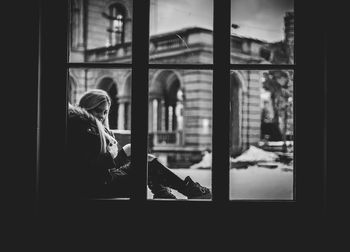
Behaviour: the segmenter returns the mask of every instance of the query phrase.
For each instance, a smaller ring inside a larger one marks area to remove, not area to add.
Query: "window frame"
[[[56,157],[64,157],[66,140],[65,130],[66,126],[68,69],[72,67],[113,68],[132,68],[132,83],[148,83],[149,69],[204,69],[213,70],[213,165],[212,174],[213,196],[212,201],[159,201],[147,200],[146,179],[147,174],[146,169],[140,169],[135,184],[135,197],[128,201],[117,200],[111,201],[104,201],[102,205],[113,209],[121,206],[144,207],[150,210],[163,205],[170,205],[181,212],[189,206],[200,207],[204,210],[222,208],[240,213],[268,213],[277,209],[283,214],[322,212],[324,201],[324,179],[325,165],[321,159],[312,163],[305,154],[309,150],[303,143],[303,138],[316,141],[320,136],[324,136],[324,132],[316,130],[312,132],[310,126],[300,127],[295,123],[295,173],[294,181],[295,189],[294,200],[273,201],[257,200],[229,200],[229,144],[228,140],[229,130],[229,85],[217,86],[217,82],[230,83],[230,70],[245,69],[267,70],[272,69],[294,69],[294,84],[303,79],[312,81],[309,73],[317,74],[313,78],[324,84],[325,76],[320,74],[324,69],[324,37],[320,36],[320,40],[312,52],[308,50],[311,43],[304,40],[325,32],[313,21],[306,22],[304,26],[298,24],[309,19],[308,14],[314,7],[304,2],[295,11],[295,65],[246,65],[230,63],[230,0],[214,0],[214,33],[213,64],[203,65],[192,65],[188,64],[174,65],[149,64],[149,47],[144,45],[149,43],[149,16],[150,0],[133,1],[132,62],[124,64],[106,63],[69,63],[68,56],[69,41],[68,36],[69,23],[68,0],[52,3],[42,0],[40,4],[39,27],[39,43],[38,121],[38,126],[37,195],[41,202],[53,204],[58,207],[66,200],[62,192],[60,183],[69,172],[65,168],[65,160]],[[148,102],[148,84],[146,85],[132,85],[131,119],[131,143],[133,147],[133,155],[139,157],[131,160],[136,167],[146,167],[147,161],[148,121]],[[294,113],[298,115],[298,125],[311,115],[304,112],[302,106],[308,104],[309,109],[317,109],[316,105],[309,104],[306,96],[315,90],[303,86],[303,93],[296,86],[294,91],[295,97]],[[312,155],[316,156],[324,152],[323,137],[319,146],[313,147]],[[320,88],[320,95],[313,99],[317,105],[323,104],[324,96]],[[102,203],[95,200],[87,203],[76,203],[96,207]],[[323,124],[323,114],[312,117]],[[308,181],[312,181],[314,187],[310,187]],[[58,18],[67,22],[56,22]],[[309,64],[309,56],[314,65]],[[314,30],[308,30],[314,24]],[[305,52],[309,53],[307,58]]]

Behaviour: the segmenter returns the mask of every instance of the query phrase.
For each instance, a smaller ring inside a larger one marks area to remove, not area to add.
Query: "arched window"
[[[109,19],[109,27],[107,30],[109,33],[109,45],[114,46],[112,45],[120,44],[124,43],[125,33],[125,25],[126,13],[125,8],[121,5],[116,3],[109,6],[109,14],[103,13],[103,16],[108,19]]]

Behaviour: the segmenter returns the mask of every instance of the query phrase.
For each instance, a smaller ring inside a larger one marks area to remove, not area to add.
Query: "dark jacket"
[[[71,196],[81,198],[119,197],[127,197],[130,190],[130,177],[127,173],[125,168],[131,165],[126,162],[117,164],[109,153],[100,154],[100,139],[95,117],[84,110],[80,108],[73,107],[68,109],[67,128],[67,152],[69,169],[70,173],[67,180],[67,185]]]

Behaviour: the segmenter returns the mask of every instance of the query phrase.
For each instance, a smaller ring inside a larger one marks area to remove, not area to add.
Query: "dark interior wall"
[[[259,220],[265,224],[273,222],[274,218],[266,217],[283,217],[285,227],[290,227],[291,221],[286,220],[286,216],[291,220],[307,220],[307,223],[318,223],[322,225],[322,219],[324,208],[324,174],[325,168],[324,159],[318,158],[324,154],[323,130],[324,117],[323,113],[307,113],[311,111],[319,111],[324,105],[324,89],[315,89],[313,85],[303,85],[302,89],[297,87],[295,91],[296,101],[296,113],[298,120],[296,127],[297,155],[298,166],[297,173],[301,179],[297,180],[297,193],[298,207],[292,208],[286,211],[287,207],[279,204],[258,203],[246,204],[239,202],[232,204],[223,204],[217,208],[212,204],[207,205],[195,204],[191,205],[177,204],[150,204],[142,212],[136,211],[133,204],[128,207],[119,206],[119,213],[131,218],[134,213],[134,219],[124,219],[120,223],[145,223],[150,224],[150,220],[162,220],[169,217],[168,213],[172,212],[171,224],[189,223],[198,225],[203,228],[207,225],[218,231],[224,226],[239,228],[246,227],[243,221]],[[21,14],[26,20],[26,27],[20,34],[17,30],[9,29],[7,36],[13,38],[9,41],[8,48],[21,48],[20,55],[15,55],[15,50],[11,50],[8,63],[10,71],[6,74],[16,77],[16,83],[21,84],[21,92],[16,92],[16,99],[22,101],[14,104],[16,111],[26,111],[20,114],[11,112],[15,130],[21,133],[15,136],[8,147],[13,154],[11,169],[21,172],[21,176],[16,176],[16,184],[11,187],[13,193],[20,197],[15,198],[20,205],[17,211],[28,217],[28,213],[32,213],[28,207],[26,199],[30,199],[35,208],[39,205],[35,199],[37,144],[37,98],[38,80],[43,77],[38,68],[39,38],[38,18],[39,9],[36,1],[29,1],[23,4]],[[323,20],[322,3],[317,8],[319,12],[314,13],[315,7],[312,3],[300,2],[297,9],[296,17],[296,50],[295,50],[297,69],[295,82],[301,81],[305,83],[318,83],[322,86],[325,82],[325,50],[324,46],[325,34],[324,25],[319,23]],[[106,214],[115,214],[116,207],[110,202],[101,202],[93,206],[88,206],[88,211],[80,212],[73,210],[72,215],[65,212],[58,214],[60,209],[54,210],[48,206],[40,207],[38,212],[44,218],[56,213],[56,220],[63,220],[62,216],[78,216],[88,218],[92,212],[97,213],[102,209]],[[54,123],[57,117],[53,122],[45,119],[51,129],[41,133],[48,137],[50,132],[58,130],[62,123]],[[25,164],[18,161],[18,145],[19,141],[25,150],[20,153],[21,160],[26,160]],[[53,101],[46,100],[52,113],[57,111]],[[55,43],[54,38],[45,38],[53,44],[65,41],[58,36]],[[58,157],[51,154],[56,149],[49,149],[48,156],[51,161]],[[298,123],[303,121],[313,121],[313,125],[303,124],[301,128]],[[309,142],[318,143],[310,150],[309,145],[305,144],[305,139]],[[54,141],[62,137],[59,133],[50,140]],[[53,20],[46,16],[44,20],[50,24]],[[18,20],[17,26],[22,28],[23,20]],[[58,164],[53,164],[57,171],[62,171]],[[54,70],[46,68],[48,75]],[[55,84],[62,84],[60,80],[56,80]],[[241,216],[240,220],[232,216]],[[151,225],[144,225],[144,230]],[[310,105],[310,97],[314,98]],[[22,74],[17,74],[20,68]],[[305,61],[303,56],[308,55]],[[75,209],[84,209],[80,206]],[[147,220],[141,218],[148,216]],[[309,19],[312,12],[313,18]],[[59,56],[59,51],[54,54]],[[18,88],[17,84],[12,86]],[[285,215],[286,212],[292,215]],[[27,212],[23,213],[24,208]]]

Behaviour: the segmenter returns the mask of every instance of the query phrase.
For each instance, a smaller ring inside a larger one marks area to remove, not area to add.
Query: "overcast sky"
[[[283,40],[284,36],[283,29],[285,12],[293,10],[294,0],[231,0],[231,23],[240,25],[238,29],[231,29],[232,33],[242,36],[245,36],[273,42]],[[187,27],[195,26],[204,28],[213,29],[213,0],[151,0],[150,34],[153,34],[166,32]]]

